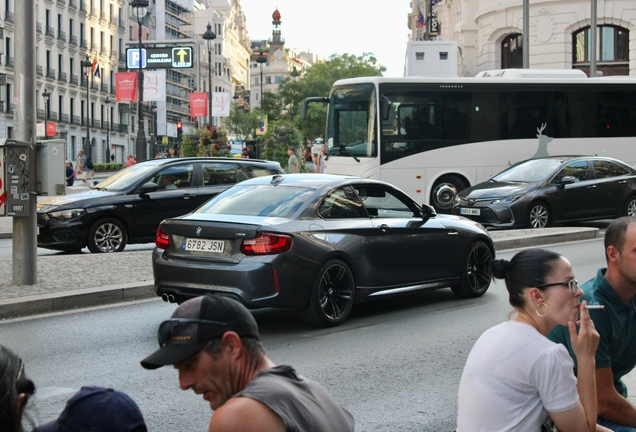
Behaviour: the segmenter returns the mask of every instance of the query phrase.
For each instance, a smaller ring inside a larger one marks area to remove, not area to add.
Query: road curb
[[[85,289],[23,297],[0,300],[0,319],[7,319],[25,316],[70,310],[95,306],[126,302],[149,298],[157,298],[153,284],[146,282],[134,282],[125,284]]]
[[[593,239],[598,237],[599,228],[567,228],[567,231],[558,232],[560,231],[542,233],[536,230],[526,230],[524,235],[509,236],[510,231],[498,231],[490,232],[497,251],[550,244],[581,240]]]

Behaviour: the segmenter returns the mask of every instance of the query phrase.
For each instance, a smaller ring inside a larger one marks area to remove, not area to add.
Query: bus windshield
[[[330,108],[327,123],[327,155],[333,155],[371,157],[377,156],[376,129],[376,95],[374,83],[348,85],[334,88],[330,96]]]

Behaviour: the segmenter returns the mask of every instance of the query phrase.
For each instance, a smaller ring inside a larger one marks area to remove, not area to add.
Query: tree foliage
[[[375,57],[370,53],[363,53],[362,57],[348,54],[339,55],[334,54],[325,62],[317,63],[306,69],[299,79],[290,78],[285,80],[279,87],[279,94],[287,110],[286,115],[306,139],[313,139],[324,134],[327,110],[324,105],[316,104],[311,104],[306,120],[302,122],[301,115],[303,102],[306,97],[327,97],[334,82],[341,79],[368,76],[381,76],[386,71],[386,67],[379,65]]]
[[[244,142],[254,133],[259,124],[258,113],[254,112],[245,112],[242,106],[232,103],[230,109],[230,115],[226,118],[224,123],[228,130],[240,140]]]
[[[180,156],[184,157],[207,156],[229,157],[231,154],[230,150],[231,146],[228,144],[227,131],[224,125],[218,128],[207,125],[201,129],[196,129],[193,133],[183,136],[181,143]]]

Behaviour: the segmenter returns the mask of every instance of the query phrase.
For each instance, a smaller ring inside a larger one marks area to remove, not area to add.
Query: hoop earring
[[[538,305],[537,306],[535,311],[538,316],[541,317],[545,317],[548,311],[548,305],[544,302],[543,302]],[[539,309],[543,304],[546,308],[545,312],[542,314],[540,314]]]

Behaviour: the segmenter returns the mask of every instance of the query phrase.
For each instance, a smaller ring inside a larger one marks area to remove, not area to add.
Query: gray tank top
[[[354,430],[354,420],[352,415],[346,410],[338,405],[323,387],[318,383],[299,376],[291,366],[282,365],[260,371],[248,385],[233,397],[248,397],[263,403],[282,418],[288,432],[305,432],[309,431],[322,432],[345,432]]]

